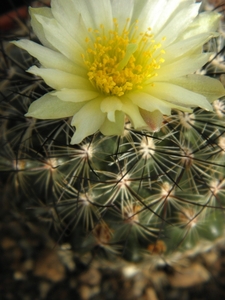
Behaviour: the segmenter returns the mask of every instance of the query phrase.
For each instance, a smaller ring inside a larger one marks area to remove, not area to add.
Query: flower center
[[[87,49],[85,54],[82,54],[83,59],[88,71],[87,75],[92,84],[103,94],[110,95],[122,96],[127,92],[136,89],[142,89],[146,81],[158,75],[156,71],[164,61],[162,55],[166,52],[161,49],[161,43],[155,43],[154,36],[151,32],[151,28],[148,28],[146,32],[138,32],[138,20],[128,27],[129,18],[120,34],[117,19],[113,19],[113,29],[106,33],[103,25],[100,25],[100,29],[98,30],[89,29],[89,36],[85,40],[87,44]]]

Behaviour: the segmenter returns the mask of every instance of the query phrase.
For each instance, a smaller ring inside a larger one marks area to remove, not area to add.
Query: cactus
[[[196,107],[192,113],[173,110],[171,116],[164,116],[161,130],[153,133],[146,130],[135,130],[127,118],[123,133],[118,136],[105,136],[99,132],[87,137],[78,145],[71,145],[70,141],[75,129],[70,124],[71,118],[64,118],[53,120],[40,120],[24,116],[33,101],[51,90],[41,79],[26,72],[28,68],[38,62],[23,50],[8,42],[14,37],[4,37],[1,46],[1,74],[4,79],[1,83],[0,109],[1,117],[0,171],[4,178],[5,192],[10,199],[11,205],[26,216],[27,220],[41,224],[58,243],[70,242],[75,253],[81,256],[91,252],[94,257],[108,261],[117,259],[121,265],[121,260],[144,263],[150,265],[171,264],[182,257],[190,256],[210,248],[224,240],[225,174],[224,158],[225,154],[225,98],[214,100],[212,112]],[[203,67],[202,73],[215,75],[215,59]],[[205,46],[208,51],[215,45],[215,39]],[[29,25],[26,34],[31,34]],[[31,32],[32,39],[36,38]],[[224,47],[219,44],[220,50]]]

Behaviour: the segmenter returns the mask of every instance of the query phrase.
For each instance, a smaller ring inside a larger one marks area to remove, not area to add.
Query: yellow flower
[[[152,131],[158,131],[162,123],[163,115],[170,115],[172,108],[190,113],[194,107],[200,107],[206,110],[212,110],[211,102],[224,94],[224,89],[219,81],[193,73],[208,61],[210,53],[202,53],[202,45],[217,35],[216,31],[220,17],[216,12],[198,14],[199,5],[192,0],[53,0],[50,8],[42,8],[30,9],[32,27],[43,46],[28,40],[15,41],[14,44],[24,49],[40,61],[41,67],[33,66],[27,72],[41,77],[53,90],[32,103],[26,116],[42,119],[54,119],[68,117],[73,117],[71,123],[76,129],[70,144],[79,143],[87,136],[92,134],[99,130],[105,135],[122,135],[125,116],[129,118],[134,128],[139,129],[148,128]]]

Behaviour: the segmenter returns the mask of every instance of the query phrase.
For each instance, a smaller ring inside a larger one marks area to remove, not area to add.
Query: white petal
[[[118,97],[112,96],[110,97],[106,97],[101,103],[100,107],[103,113],[107,113],[107,115],[108,119],[112,122],[115,122],[115,111],[118,110],[120,111],[122,107],[123,104],[122,103],[119,99]]]
[[[112,135],[122,135],[124,131],[124,113],[119,111],[116,111],[115,114],[115,122],[110,122],[108,118],[106,118],[103,124],[100,128],[101,133],[107,136]]]
[[[202,45],[204,44],[211,39],[214,35],[212,34],[207,33],[203,33],[196,36],[191,37],[185,40],[178,40],[180,41],[174,43],[165,49],[165,55],[162,55],[166,62],[167,61],[173,61],[182,56],[185,55],[188,57],[191,55],[199,48],[202,53]]]
[[[130,101],[130,99],[124,96],[123,96],[122,100],[123,104],[122,111],[127,115],[134,127],[135,128],[141,128],[146,126],[146,124],[143,119],[140,113],[138,106],[132,103],[132,101]]]
[[[193,74],[183,77],[172,80],[172,83],[180,86],[192,91],[203,95],[211,102],[225,95],[225,90],[222,84],[219,80],[215,79],[205,76],[194,74]]]
[[[211,33],[217,31],[217,30],[219,26],[219,22],[221,18],[221,16],[219,13],[210,11],[212,12],[204,12],[198,15],[195,19],[190,25],[187,29],[187,30],[183,32],[180,38],[185,39],[203,33]]]
[[[158,76],[152,78],[149,82],[162,81],[168,81],[171,79],[180,77],[193,73],[197,70],[199,69],[208,61],[211,54],[209,53],[202,53],[204,54],[192,55],[183,57],[172,62],[168,62],[168,65],[166,62],[162,64],[160,69],[156,72]]]
[[[74,63],[59,52],[52,50],[34,42],[29,40],[22,39],[18,41],[13,41],[12,43],[21,48],[29,52],[29,54],[35,57],[40,61],[41,65],[47,68],[52,68],[57,69],[68,72],[69,73],[73,73],[79,75],[86,75],[87,71],[83,68],[81,68]]]
[[[154,0],[148,1],[150,0],[146,0],[138,1],[140,0],[135,0],[134,3],[132,22],[138,21],[137,25],[140,31],[145,32],[146,32],[147,28],[150,27],[154,30],[154,25],[155,21],[154,20],[160,16],[161,12],[163,9],[166,2],[166,0]]]
[[[55,119],[69,117],[74,115],[82,106],[82,104],[78,103],[66,103],[62,101],[55,96],[50,95],[52,94],[47,93],[42,97],[32,103],[29,108],[28,113],[24,116],[31,117],[32,117],[40,119]]]
[[[170,20],[171,21],[167,24],[168,25],[163,27],[162,31],[158,34],[155,35],[155,39],[159,41],[164,37],[166,37],[166,39],[164,43],[164,46],[169,45],[175,41],[180,34],[184,31],[197,15],[198,13],[200,4],[192,4],[178,12],[174,18]]]
[[[47,18],[52,19],[53,17],[52,13],[50,8],[45,7],[39,8],[31,8],[30,6],[29,11],[31,18],[31,24],[34,31],[41,43],[45,46],[51,49],[56,50],[56,48],[49,42],[44,33],[44,31],[43,27],[37,19],[36,17],[39,15],[45,16]]]
[[[163,26],[166,26],[169,20],[175,18],[178,11],[184,8],[184,5],[180,1],[174,0],[166,0],[168,1],[163,1],[165,2],[161,4],[161,9],[152,16],[151,21],[151,25],[154,30],[156,33],[160,31]],[[160,15],[159,13],[160,11]]]
[[[80,13],[77,9],[75,1],[67,0],[61,1],[63,0],[55,0],[51,2],[52,13],[54,17],[61,26],[78,42],[83,46],[85,45],[85,38],[87,34],[87,29],[85,26],[84,22]]]
[[[160,127],[162,127],[163,121],[163,114],[158,110],[154,110],[156,111],[151,112],[144,110],[140,109],[140,112],[143,118],[148,126],[148,127],[151,131],[155,132],[159,131]]]
[[[66,88],[73,89],[80,88],[89,90],[93,90],[92,86],[88,80],[82,77],[73,74],[58,70],[52,69],[37,68],[36,66],[33,66],[26,71],[30,73],[41,77],[42,77],[47,84],[48,85],[54,89],[59,90]]]
[[[52,95],[56,95],[59,99],[63,101],[74,102],[83,102],[94,99],[95,98],[100,94],[94,91],[91,91],[83,89],[63,89],[59,91],[55,91],[51,92]]]
[[[142,12],[143,16],[142,18],[142,14],[140,17],[142,21],[143,19],[142,26],[142,31],[146,31],[147,27],[151,27],[154,34],[156,34],[160,33],[161,29],[167,26],[170,22],[170,21],[174,19],[180,11],[184,9],[189,7],[193,2],[192,0],[181,1],[177,0],[154,0],[150,1],[144,1],[148,3]],[[140,0],[136,0],[138,6],[140,4]],[[136,9],[136,7],[134,11],[138,10]]]
[[[134,0],[129,0],[129,5],[127,5],[127,1],[121,0],[111,0],[112,9],[112,13],[113,17],[114,18],[118,20],[119,28],[119,33],[121,33],[125,27],[125,26],[129,26],[132,19],[134,4]],[[141,3],[140,4],[141,6]]]
[[[136,92],[134,93],[130,93],[130,94],[126,96],[129,97],[134,104],[143,109],[148,111],[152,112],[156,110],[160,110],[164,115],[170,115],[171,111],[171,107],[164,101],[160,100],[160,98],[149,93],[148,94],[143,92]]]
[[[103,24],[106,31],[112,29],[112,21],[113,17],[112,16],[111,5],[110,0],[103,0],[105,1],[97,0],[94,1],[90,0],[76,0],[76,7],[79,12],[80,12],[85,24],[87,28],[98,29],[101,24]]]
[[[212,111],[212,107],[207,99],[203,96],[176,85],[168,83],[158,82],[154,84],[154,86],[148,89],[149,93],[153,94],[152,95],[170,103],[170,102],[179,105],[186,107],[200,107],[210,111]]]
[[[81,54],[85,51],[79,43],[74,39],[72,37],[55,19],[46,18],[46,17],[40,15],[36,15],[36,18],[38,22],[42,25],[45,37],[51,44],[51,45],[68,58],[79,65],[83,66],[83,60],[81,56]]]
[[[71,143],[72,144],[77,144],[81,142],[84,138],[98,131],[104,122],[106,117],[106,114],[101,112],[100,105],[102,98],[98,98],[89,102],[80,109],[74,116],[72,120],[71,125],[76,127],[76,130],[72,138]]]

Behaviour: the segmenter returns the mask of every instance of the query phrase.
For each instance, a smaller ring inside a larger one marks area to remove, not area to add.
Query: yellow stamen
[[[128,19],[121,33],[119,33],[119,25],[117,19],[113,19],[114,28],[107,33],[105,32],[104,25],[101,24],[99,29],[88,28],[89,36],[84,39],[87,44],[87,52],[81,55],[88,70],[87,73],[89,79],[94,86],[103,94],[110,95],[123,96],[125,93],[135,89],[142,89],[148,79],[157,76],[155,70],[159,69],[164,60],[161,56],[166,52],[160,47],[162,47],[161,43],[156,43],[154,39],[154,35],[151,28],[148,28],[146,32],[138,32],[138,20],[136,21],[130,26],[129,25],[130,20]],[[162,43],[165,39],[165,36],[162,40]]]

